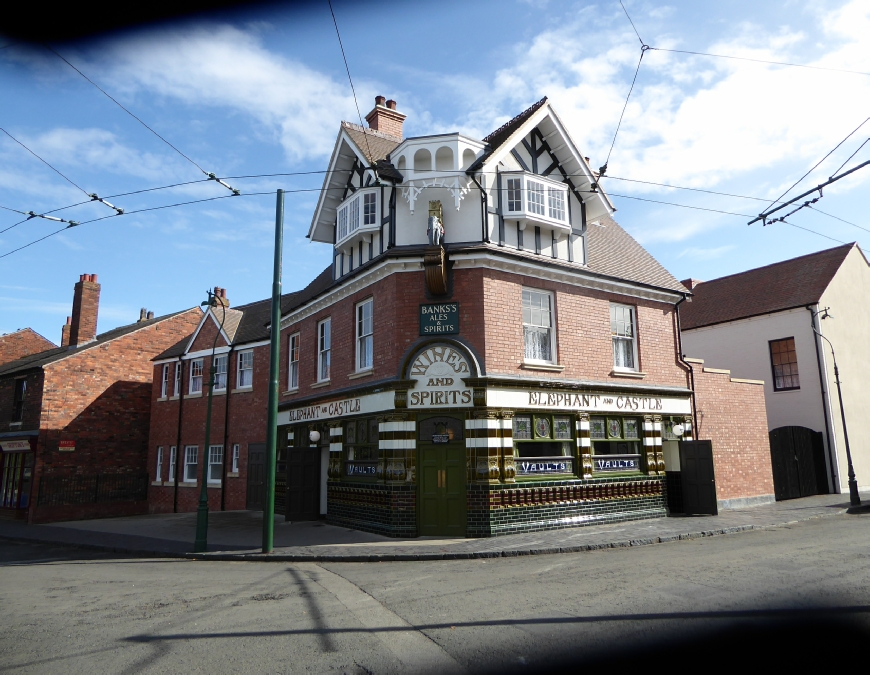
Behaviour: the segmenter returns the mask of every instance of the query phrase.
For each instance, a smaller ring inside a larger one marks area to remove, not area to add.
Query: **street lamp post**
[[[861,506],[861,502],[858,490],[857,483],[852,461],[841,387],[838,365],[836,359],[834,348],[830,340],[817,330],[813,322],[811,326],[814,332],[828,343],[831,349],[834,366],[835,382],[837,387],[840,410],[844,436],[848,471],[848,481],[850,497],[850,505],[853,507]],[[829,313],[829,308],[813,312],[813,318],[822,313],[821,320],[829,318],[833,318]]]
[[[194,552],[205,552],[207,548],[208,510],[208,496],[207,492],[208,474],[208,460],[210,449],[210,441],[213,395],[216,371],[215,364],[215,354],[217,339],[221,335],[226,316],[226,306],[223,300],[219,300],[216,295],[209,289],[208,294],[208,300],[202,303],[210,312],[219,302],[222,309],[222,316],[219,328],[215,336],[213,344],[211,361],[209,370],[207,410],[203,459],[202,484],[197,512],[197,521],[194,548]]]

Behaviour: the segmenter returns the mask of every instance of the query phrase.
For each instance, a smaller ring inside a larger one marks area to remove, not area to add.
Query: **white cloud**
[[[683,250],[676,256],[679,258],[689,256],[695,260],[710,260],[720,258],[725,254],[737,248],[735,244],[711,248],[690,247]]]
[[[130,98],[141,94],[171,98],[192,106],[217,106],[242,111],[259,122],[266,133],[280,142],[289,158],[293,161],[328,155],[334,145],[338,115],[351,120],[357,116],[346,82],[334,82],[330,77],[303,64],[280,56],[266,49],[256,33],[225,25],[214,25],[194,28],[147,32],[104,45],[91,69],[110,79],[112,90]],[[356,82],[360,97],[371,88],[365,81]]]

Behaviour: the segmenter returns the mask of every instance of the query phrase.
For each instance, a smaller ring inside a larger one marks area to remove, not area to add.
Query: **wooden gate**
[[[712,442],[707,439],[697,441],[679,441],[680,462],[683,500],[683,510],[686,515],[717,515],[718,511],[712,451]]]
[[[777,501],[828,493],[828,485],[822,434],[801,426],[790,426],[775,429],[769,432],[775,493],[775,497]]]
[[[320,509],[320,499],[321,447],[311,448],[289,448],[287,457],[286,502],[286,519],[290,521],[315,520],[319,517]]]
[[[248,456],[247,471],[248,478],[246,508],[250,510],[263,510],[265,487],[265,465],[266,443],[252,443],[248,445]]]

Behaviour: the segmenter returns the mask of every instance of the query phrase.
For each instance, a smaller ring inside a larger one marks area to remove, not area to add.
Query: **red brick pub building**
[[[282,298],[277,509],[293,520],[325,517],[329,523],[396,536],[441,535],[477,537],[666,515],[668,474],[680,471],[676,440],[693,437],[692,375],[710,381],[700,366],[681,359],[677,307],[691,294],[611,218],[614,208],[546,98],[480,141],[457,133],[405,138],[395,102],[377,98],[366,128],[342,122],[308,237],[333,250],[333,263],[305,289]],[[210,508],[255,508],[261,505],[268,372],[269,302],[231,309],[225,304],[205,316],[198,330],[155,361],[149,465],[154,473],[150,497],[152,511],[194,510],[202,476],[212,485]],[[771,474],[763,450],[742,463],[739,443],[719,459],[739,465],[734,484],[718,486],[737,501],[767,487],[739,485],[746,473]],[[753,383],[733,383],[720,372],[708,395],[728,409],[744,400],[760,406],[764,443],[763,394]],[[204,450],[205,384],[215,344],[217,380],[211,447]]]

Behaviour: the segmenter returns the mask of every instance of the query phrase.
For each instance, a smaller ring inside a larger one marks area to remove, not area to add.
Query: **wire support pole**
[[[814,193],[819,192],[819,197],[823,196],[822,192],[823,188],[849,175],[870,164],[870,159],[841,174],[831,177],[826,181],[807,191],[791,199],[772,209],[766,211],[749,221],[748,226],[760,221],[764,224],[768,224],[769,216],[798,201]],[[808,206],[818,200],[816,199],[808,202],[801,207]]]
[[[811,325],[813,330],[818,336],[826,341],[831,349],[834,368],[835,381],[837,388],[846,453],[849,491],[850,495],[850,506],[855,507],[861,506],[861,502],[852,460],[842,393],[839,371],[834,348],[830,340],[815,328],[814,321]],[[813,313],[814,317],[823,312],[822,319],[833,318],[828,312],[828,308]]]
[[[265,475],[265,484],[263,510],[263,530],[262,553],[269,553],[273,552],[274,538],[275,495],[277,440],[277,426],[278,408],[281,306],[283,243],[284,207],[284,191],[278,188],[276,200],[275,242],[272,293],[270,332],[270,354]]]

